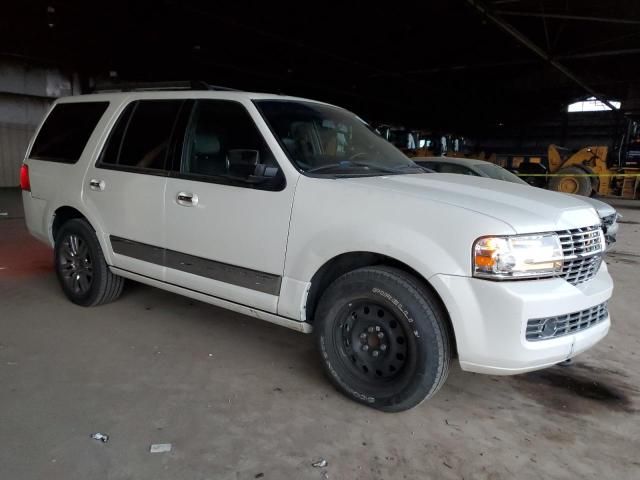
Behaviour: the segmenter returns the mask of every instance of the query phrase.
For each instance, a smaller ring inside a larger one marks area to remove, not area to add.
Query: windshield
[[[475,164],[474,168],[491,178],[521,184],[528,184],[523,180],[514,174],[507,170],[497,165],[493,164]]]
[[[426,172],[387,141],[378,135],[365,123],[353,114],[340,108],[309,102],[281,100],[257,100],[255,103],[292,161],[299,170],[309,174],[340,176],[424,173]]]

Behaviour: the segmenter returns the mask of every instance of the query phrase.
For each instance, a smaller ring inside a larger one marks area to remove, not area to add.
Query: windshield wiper
[[[410,169],[417,170],[424,172],[431,172],[431,170],[425,168],[418,165],[412,165],[408,164],[402,166],[391,169],[392,171],[397,173],[406,170]]]
[[[334,163],[315,167],[305,171],[305,173],[316,173],[321,172],[327,170],[345,168],[359,168],[370,169],[387,173],[398,173],[394,170],[380,167],[363,163],[348,161],[341,161],[343,162]]]

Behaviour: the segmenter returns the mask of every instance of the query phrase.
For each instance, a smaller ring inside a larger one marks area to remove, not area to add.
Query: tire
[[[316,340],[327,375],[337,389],[353,400],[382,411],[397,412],[409,409],[434,395],[444,383],[448,375],[451,354],[450,339],[446,314],[432,293],[415,278],[400,270],[391,267],[378,266],[357,269],[342,276],[330,285],[320,299],[314,321]]]
[[[558,192],[574,194],[585,196],[590,196],[594,189],[590,178],[586,176],[587,172],[579,167],[567,167],[558,171],[556,176],[551,177],[549,184],[549,189]]]
[[[123,290],[124,279],[112,273],[107,265],[95,232],[86,220],[76,218],[68,221],[62,225],[56,236],[54,250],[54,258],[56,275],[64,293],[73,303],[83,306],[94,306],[108,303],[117,299]]]

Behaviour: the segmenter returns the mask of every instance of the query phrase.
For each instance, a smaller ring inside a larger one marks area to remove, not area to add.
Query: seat
[[[219,136],[213,133],[206,132],[196,132],[192,145],[190,162],[188,168],[188,173],[217,176],[226,174],[226,158],[223,152],[221,142]]]

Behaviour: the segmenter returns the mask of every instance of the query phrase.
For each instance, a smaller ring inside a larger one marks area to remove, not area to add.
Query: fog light
[[[556,334],[558,327],[558,323],[557,319],[552,318],[545,321],[540,334],[540,338],[547,338],[552,337]]]

